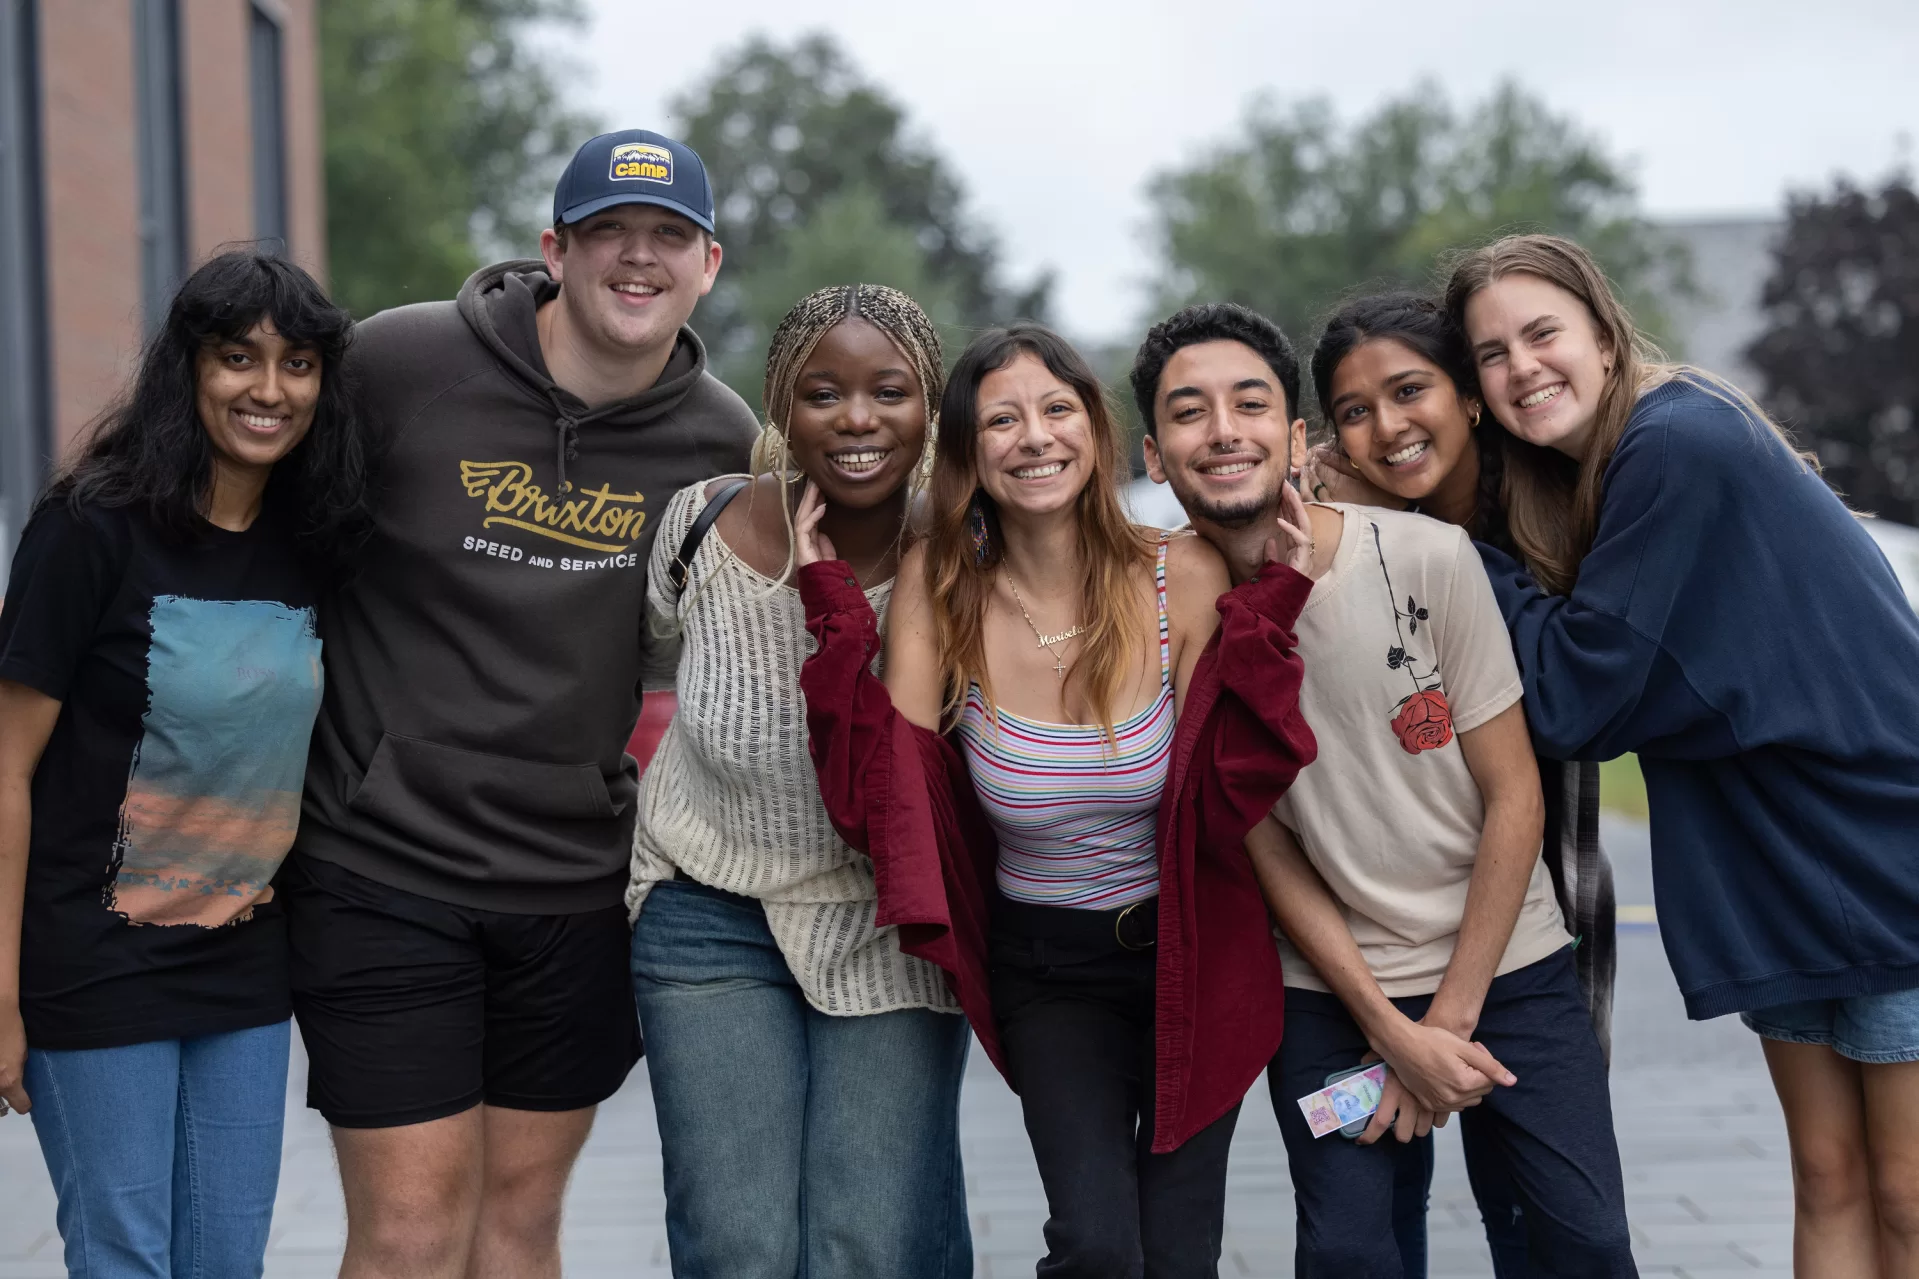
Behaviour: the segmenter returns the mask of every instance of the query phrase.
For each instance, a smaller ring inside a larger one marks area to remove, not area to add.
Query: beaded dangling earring
[[[987,564],[990,553],[990,533],[985,511],[977,492],[971,501],[969,515],[969,530],[973,546],[976,566],[983,567]]]

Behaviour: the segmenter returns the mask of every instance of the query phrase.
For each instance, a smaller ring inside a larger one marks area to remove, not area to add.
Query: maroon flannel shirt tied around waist
[[[1284,985],[1266,906],[1242,845],[1245,836],[1316,756],[1316,742],[1297,705],[1303,669],[1293,628],[1313,583],[1288,567],[1271,563],[1217,601],[1221,623],[1200,658],[1185,695],[1158,821],[1159,871],[1154,1152],[1171,1151],[1239,1103],[1278,1049],[1283,1029]],[[826,809],[840,836],[874,861],[880,926],[897,925],[903,950],[941,967],[993,1064],[1007,1074],[990,1000],[986,946],[998,848],[959,751],[949,739],[906,721],[870,667],[881,646],[874,612],[845,561],[822,561],[797,571],[807,627],[819,646],[801,670],[812,756]]]

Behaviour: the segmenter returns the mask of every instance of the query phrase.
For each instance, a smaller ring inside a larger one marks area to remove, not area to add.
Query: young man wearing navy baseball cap
[[[623,899],[637,792],[635,763],[622,752],[638,714],[641,682],[672,668],[643,623],[649,546],[664,501],[687,484],[747,468],[755,415],[707,371],[704,347],[686,323],[721,267],[712,193],[701,159],[680,141],[632,129],[585,142],[560,178],[540,260],[511,261],[477,271],[453,301],[397,307],[361,324],[351,360],[373,427],[386,444],[373,537],[358,575],[330,601],[323,623],[326,694],[315,735],[296,850],[278,884],[292,942],[296,1010],[310,1060],[308,1100],[332,1124],[349,1217],[343,1276],[559,1275],[558,1228],[566,1178],[600,1103],[617,1090],[640,1054]]]

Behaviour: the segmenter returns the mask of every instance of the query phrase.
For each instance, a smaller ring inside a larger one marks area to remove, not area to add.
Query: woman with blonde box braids
[[[895,928],[878,926],[873,864],[834,833],[810,762],[799,677],[807,635],[793,575],[793,515],[805,480],[825,499],[821,523],[878,613],[890,599],[914,494],[929,457],[944,374],[938,337],[921,306],[885,286],[841,285],[807,295],[789,313],[772,338],[763,396],[767,422],[750,477],[726,477],[681,491],[667,508],[650,567],[652,625],[681,634],[677,712],[643,781],[628,901],[635,918],[632,969],[662,1143],[669,1247],[675,1276],[769,1279],[972,1275],[972,1260],[956,1122],[968,1029],[938,967],[902,953]],[[669,571],[699,516],[714,501],[726,503],[690,556],[678,591]]]

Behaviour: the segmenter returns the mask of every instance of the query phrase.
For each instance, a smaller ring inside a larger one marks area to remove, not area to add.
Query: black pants
[[[992,950],[992,994],[1004,1049],[1048,1200],[1047,1255],[1037,1266],[1038,1279],[1214,1279],[1221,1251],[1227,1162],[1238,1106],[1171,1153],[1150,1153],[1153,1122],[1155,951],[1056,944],[995,928]],[[1046,908],[1025,908],[1029,919]]]
[[[1510,1170],[1501,1159],[1469,1153],[1467,1160],[1470,1188],[1479,1208],[1490,1253],[1493,1279],[1533,1279],[1523,1212]],[[1430,1140],[1400,1144],[1396,1153],[1392,1221],[1405,1279],[1426,1279],[1428,1271],[1427,1215],[1435,1163],[1434,1143]],[[1468,1146],[1481,1146],[1492,1139],[1483,1125],[1466,1125],[1462,1135]]]
[[[1474,1037],[1519,1078],[1460,1114],[1464,1151],[1475,1189],[1496,1179],[1520,1204],[1533,1274],[1553,1276],[1634,1277],[1606,1068],[1571,962],[1569,949],[1492,981]],[[1404,1270],[1392,1223],[1396,1174],[1409,1155],[1391,1135],[1366,1148],[1336,1134],[1313,1139],[1296,1099],[1323,1086],[1327,1073],[1357,1064],[1368,1048],[1364,1037],[1336,996],[1296,988],[1287,992],[1285,1037],[1267,1077],[1288,1154],[1299,1214],[1295,1271],[1302,1279],[1401,1279]],[[1417,1019],[1431,1002],[1428,996],[1392,1000],[1401,1011]]]

